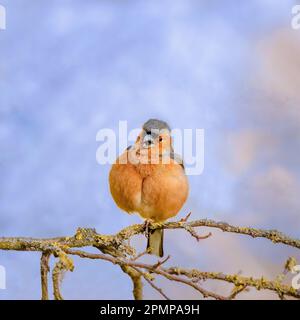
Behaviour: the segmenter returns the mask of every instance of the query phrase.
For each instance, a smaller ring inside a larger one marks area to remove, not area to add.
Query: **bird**
[[[110,169],[109,178],[109,183],[111,195],[118,207],[129,214],[136,213],[145,221],[146,225],[153,223],[163,223],[167,220],[177,215],[187,199],[189,191],[189,185],[183,162],[180,156],[174,153],[173,142],[169,125],[164,121],[156,119],[150,119],[143,124],[141,132],[137,137],[135,143],[127,148],[116,160]],[[161,257],[164,255],[163,246],[163,228],[157,228],[152,230],[148,230],[147,253]]]

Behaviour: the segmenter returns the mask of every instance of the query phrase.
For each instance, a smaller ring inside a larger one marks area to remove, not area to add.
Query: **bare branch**
[[[153,266],[154,269],[157,269],[158,268],[165,263],[170,259],[170,255],[169,255],[164,259],[160,260],[155,264]]]
[[[138,260],[139,258],[147,254],[148,254],[147,250],[146,250],[142,252],[133,257],[131,260],[134,261]]]
[[[182,277],[176,276],[172,273],[169,272],[165,269],[158,267],[158,263],[151,265],[140,263],[130,260],[124,260],[106,255],[102,254],[93,254],[78,250],[73,250],[70,249],[65,252],[72,255],[76,255],[82,258],[97,259],[108,261],[114,264],[118,264],[122,266],[123,265],[147,270],[151,272],[162,276],[168,279],[173,281],[182,283],[190,286],[201,293],[204,298],[211,297],[220,300],[225,300],[226,298],[222,296],[206,290],[202,288],[196,284],[191,280],[186,279]],[[164,259],[163,263],[166,261]]]
[[[150,278],[150,274],[145,273],[141,271],[137,268],[133,267],[136,271],[140,273],[148,284],[160,294],[164,298],[167,300],[170,300],[170,298],[164,293],[162,289],[156,286],[153,279]]]
[[[58,262],[56,263],[54,268],[52,272],[53,290],[53,292],[55,300],[63,300],[63,298],[60,291],[60,285],[62,281],[65,272],[68,271],[73,271],[74,267],[73,262],[63,250],[58,250],[54,253],[58,258]]]
[[[183,275],[189,278],[194,279],[206,280],[209,279],[214,280],[218,280],[234,284],[237,287],[243,286],[245,287],[252,287],[258,290],[262,290],[261,289],[273,291],[279,295],[284,295],[300,299],[300,294],[297,290],[292,287],[283,284],[277,280],[272,281],[268,280],[263,277],[256,279],[252,277],[247,277],[241,276],[237,274],[231,275],[224,274],[220,272],[206,272],[200,271],[196,269],[183,269],[171,267],[166,271],[172,274]]]
[[[49,266],[50,252],[43,252],[41,256],[41,262],[40,266],[41,270],[41,280],[42,296],[41,300],[47,300],[49,299],[48,290],[48,273],[50,270]]]
[[[300,239],[295,239],[288,236],[276,230],[267,230],[259,229],[248,227],[244,227],[234,226],[224,222],[218,222],[211,220],[204,219],[202,220],[198,220],[191,222],[185,224],[193,228],[198,227],[204,227],[217,228],[225,232],[241,234],[250,236],[254,238],[265,238],[272,241],[274,243],[281,243],[293,247],[300,249]],[[173,229],[184,228],[179,222],[168,222],[163,225],[163,228],[168,229]]]
[[[123,242],[129,239],[136,235],[144,233],[145,224],[134,224],[123,229],[115,235],[105,235],[97,234],[95,229],[89,229],[79,228],[74,236],[43,239],[16,237],[0,237],[0,249],[5,250],[36,251],[45,251],[49,245],[55,243],[61,246],[66,246],[70,248],[78,248],[88,246],[94,246],[102,250],[111,249],[119,250],[121,246],[125,254],[132,254],[132,248],[131,248]],[[212,220],[202,219],[184,223],[180,221],[178,222],[167,222],[163,224],[153,224],[149,227],[152,229],[158,228],[171,229],[186,229],[186,227],[190,227],[194,228],[199,227],[204,227],[217,228],[225,232],[241,234],[250,236],[254,238],[258,237],[270,240],[274,243],[280,243],[300,249],[300,239],[292,238],[276,230],[267,230],[235,226],[222,222],[217,222]]]
[[[120,266],[124,273],[128,274],[132,281],[133,285],[133,295],[135,300],[142,300],[143,298],[143,285],[141,279],[141,274],[134,269],[136,268],[133,268],[125,264],[121,264]]]

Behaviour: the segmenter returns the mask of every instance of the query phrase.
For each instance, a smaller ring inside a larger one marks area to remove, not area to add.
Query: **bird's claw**
[[[144,227],[145,233],[147,236],[149,232],[149,227],[151,223],[151,220],[150,219],[146,219],[144,223]]]

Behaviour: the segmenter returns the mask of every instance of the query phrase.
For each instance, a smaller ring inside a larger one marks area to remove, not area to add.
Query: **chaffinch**
[[[187,177],[186,177],[183,163],[180,157],[174,153],[170,132],[170,128],[166,122],[154,119],[150,119],[144,125],[133,146],[128,147],[112,166],[109,176],[110,191],[115,202],[121,209],[129,213],[137,213],[148,222],[163,222],[172,217],[176,216],[187,199],[189,189]],[[163,229],[156,229],[148,232],[148,236],[147,251],[151,254],[163,257]]]

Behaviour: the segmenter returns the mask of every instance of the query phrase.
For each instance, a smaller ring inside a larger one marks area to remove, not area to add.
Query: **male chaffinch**
[[[170,128],[166,122],[154,119],[150,119],[144,125],[133,146],[127,148],[124,153],[120,156],[112,166],[109,176],[110,190],[113,198],[117,205],[123,210],[129,213],[135,212],[148,222],[163,222],[177,214],[187,199],[189,187],[187,178],[184,170],[184,166],[180,157],[174,153],[170,132]],[[163,257],[163,229],[156,229],[148,233],[147,251],[152,254]]]

